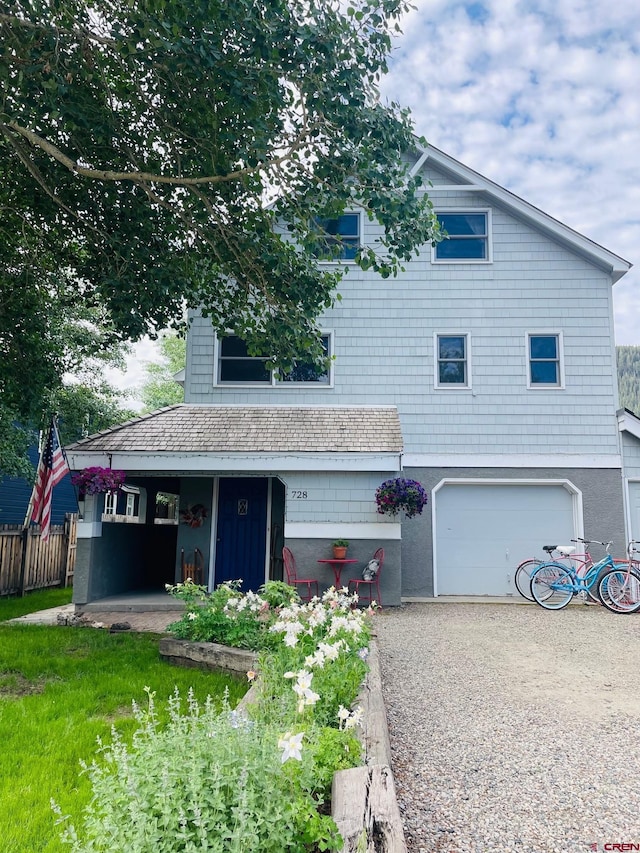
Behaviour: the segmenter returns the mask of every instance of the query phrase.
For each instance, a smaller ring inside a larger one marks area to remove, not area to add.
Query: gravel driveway
[[[377,624],[385,700],[391,738],[393,768],[409,853],[586,853],[593,850],[640,850],[640,615],[616,615],[595,606],[573,605],[561,612],[549,613],[534,605],[432,603],[390,608],[380,613]]]

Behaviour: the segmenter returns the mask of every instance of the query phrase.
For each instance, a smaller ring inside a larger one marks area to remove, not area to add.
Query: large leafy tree
[[[136,416],[135,411],[126,407],[126,398],[125,393],[111,386],[101,378],[94,375],[84,375],[77,381],[66,382],[52,397],[51,409],[57,413],[60,437],[63,444],[69,444],[94,433],[124,422]]]
[[[140,390],[140,396],[146,412],[152,412],[164,407],[183,402],[184,398],[184,391],[182,385],[175,380],[175,375],[185,368],[186,360],[186,339],[170,331],[166,331],[161,334],[159,341],[161,361],[157,362],[151,362],[146,365],[146,378]]]
[[[48,342],[30,322],[31,302],[53,301],[62,294],[104,314],[104,346],[116,339],[134,339],[180,321],[186,303],[201,307],[219,331],[230,330],[246,339],[252,352],[273,356],[275,365],[288,365],[296,358],[322,357],[314,318],[333,301],[341,270],[315,264],[311,250],[317,241],[317,218],[337,216],[356,203],[381,225],[378,245],[362,249],[355,260],[387,277],[419,246],[438,236],[431,206],[402,157],[415,143],[407,111],[380,101],[378,88],[395,30],[409,5],[403,0],[234,0],[103,0],[18,0],[0,5],[0,220],[10,245],[0,243],[0,267],[4,288],[22,270],[20,300],[5,307],[6,323],[22,323],[39,338],[28,363],[34,396],[38,396],[50,363]],[[21,398],[7,377],[1,389]]]

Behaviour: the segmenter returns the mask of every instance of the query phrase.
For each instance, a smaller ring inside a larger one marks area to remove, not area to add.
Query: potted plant
[[[394,478],[384,482],[377,488],[375,496],[378,513],[395,516],[402,511],[408,519],[421,513],[428,500],[427,493],[421,484],[415,480],[403,478]]]
[[[333,555],[335,559],[345,559],[349,542],[343,539],[337,539],[332,543],[333,551]]]

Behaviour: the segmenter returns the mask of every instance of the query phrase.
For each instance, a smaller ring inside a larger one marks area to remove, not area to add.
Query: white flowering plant
[[[189,695],[186,709],[177,693],[170,701],[169,723],[159,724],[150,690],[148,710],[134,709],[140,726],[130,746],[114,732],[112,744],[100,747],[100,758],[85,769],[95,792],[79,832],[60,814],[64,839],[75,853],[107,850],[111,853],[211,850],[311,853],[342,850],[342,840],[327,808],[334,772],[359,764],[361,748],[354,731],[362,722],[362,711],[355,702],[366,671],[372,609],[357,610],[357,596],[333,588],[304,604],[286,584],[266,585],[259,593],[240,593],[240,581],[222,586],[211,595],[190,581],[171,590],[188,605],[181,626],[222,625],[229,638],[237,628],[236,644],[246,644],[249,637],[259,637],[259,671],[246,673],[256,695],[245,711],[231,710],[227,702],[220,712],[210,700],[202,707]]]
[[[278,607],[297,598],[296,590],[281,582],[269,581],[262,587],[260,593],[248,592],[244,594],[240,591],[241,580],[234,580],[220,585],[210,594],[204,586],[197,585],[190,581],[181,584],[167,585],[167,591],[185,602],[185,611],[181,619],[168,626],[168,630],[177,638],[198,642],[214,642],[239,648],[255,650],[274,647],[277,642],[267,630],[276,618]]]

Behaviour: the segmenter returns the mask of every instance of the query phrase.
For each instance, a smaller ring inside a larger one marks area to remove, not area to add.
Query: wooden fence
[[[51,527],[49,539],[46,543],[41,541],[39,526],[33,526],[25,532],[20,525],[0,525],[0,596],[56,586],[68,586],[72,584],[76,558],[77,536],[77,514],[68,514],[64,525],[56,525]]]

